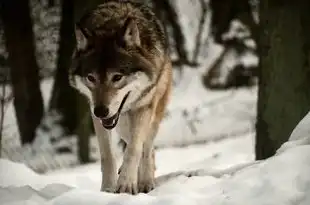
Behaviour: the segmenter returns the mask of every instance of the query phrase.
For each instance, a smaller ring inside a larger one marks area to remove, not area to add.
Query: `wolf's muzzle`
[[[103,119],[102,117],[101,122],[104,128],[111,130],[112,129],[116,126],[119,118],[119,116],[124,105],[130,93],[130,90],[124,97],[117,112],[112,117]]]

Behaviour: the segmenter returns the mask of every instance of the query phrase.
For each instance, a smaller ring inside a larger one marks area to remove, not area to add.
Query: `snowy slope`
[[[184,160],[174,161],[186,172],[170,172],[176,168],[171,167],[171,170],[162,170],[157,179],[157,187],[151,193],[134,196],[123,194],[117,194],[98,192],[93,183],[97,183],[95,175],[99,168],[93,165],[82,167],[77,170],[65,171],[43,176],[34,173],[23,165],[0,159],[0,204],[13,205],[27,204],[54,205],[90,205],[106,205],[110,204],[129,205],[151,204],[156,205],[164,204],[169,205],[207,204],[226,205],[241,205],[245,204],[258,205],[310,205],[310,177],[309,173],[310,167],[310,113],[297,125],[288,142],[283,145],[278,154],[264,161],[251,161],[240,163],[231,167],[220,168],[211,170],[208,165],[208,161],[202,161],[195,159],[198,155],[206,157],[207,153],[203,152],[199,147],[193,148],[193,155],[188,153],[179,157]],[[171,152],[159,151],[157,155],[160,162],[159,169],[169,167]],[[71,182],[74,177],[77,183]],[[191,163],[184,159],[192,159]],[[222,148],[234,147],[230,145]],[[73,177],[76,173],[81,173]]]

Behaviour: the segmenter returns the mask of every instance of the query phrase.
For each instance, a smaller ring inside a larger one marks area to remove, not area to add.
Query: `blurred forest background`
[[[1,97],[0,140],[2,144],[1,156],[17,161],[27,161],[27,157],[35,154],[40,149],[53,149],[53,153],[60,154],[75,153],[79,162],[58,162],[51,167],[28,163],[29,166],[40,172],[55,168],[93,161],[91,141],[94,133],[87,105],[85,99],[69,86],[67,77],[70,60],[75,45],[74,30],[74,23],[80,18],[83,13],[105,0],[84,1],[80,0],[12,0],[2,1],[0,9],[0,61]],[[258,86],[258,76],[265,76],[266,81],[260,83],[259,100],[257,120],[256,145],[256,158],[261,159],[271,156],[278,147],[286,140],[278,136],[289,136],[291,130],[309,109],[309,95],[299,98],[294,90],[308,86],[306,82],[309,77],[301,79],[302,73],[306,66],[300,65],[300,69],[295,69],[299,74],[295,81],[294,87],[285,89],[286,95],[291,99],[289,105],[279,105],[284,94],[278,87],[285,84],[285,79],[292,78],[292,72],[288,71],[283,78],[274,77],[276,70],[267,55],[274,36],[270,37],[267,32],[259,30],[258,0],[149,0],[144,2],[149,4],[164,24],[168,36],[175,73],[175,81],[177,85],[178,76],[187,75],[184,70],[199,71],[199,82],[206,90],[221,92],[226,90],[251,89]],[[269,22],[274,6],[263,0],[261,7],[265,13],[261,18],[262,25],[271,32],[279,29],[288,35],[283,25],[277,26],[282,13],[278,13],[275,20]],[[9,123],[4,123],[7,109],[10,102],[14,105],[18,133],[11,131],[10,126],[16,126]],[[269,72],[260,72],[258,60],[260,50],[256,46],[260,40],[263,56],[262,66],[271,67]],[[309,18],[293,13],[304,6],[300,3],[287,15],[294,15],[298,18]],[[48,93],[40,88],[41,82],[52,82]],[[267,127],[282,117],[286,122],[273,128]],[[295,114],[286,114],[285,109],[296,110]],[[285,27],[293,29],[292,22],[286,22]],[[288,70],[289,66],[282,62],[283,70]],[[53,144],[52,148],[43,146],[44,143]],[[294,108],[297,100],[300,104],[299,108]],[[275,49],[286,49],[285,44]],[[76,144],[76,151],[72,147],[72,143]],[[266,102],[271,102],[270,106],[266,106]],[[276,85],[267,83],[275,81]],[[277,74],[283,72],[278,69]],[[40,143],[39,147],[33,144]],[[286,52],[284,56],[290,57]],[[44,161],[54,160],[50,158]],[[305,33],[303,39],[307,38]]]

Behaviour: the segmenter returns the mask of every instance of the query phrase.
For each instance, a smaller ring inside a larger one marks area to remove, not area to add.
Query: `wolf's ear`
[[[75,26],[75,30],[76,42],[77,48],[78,50],[82,50],[86,48],[87,46],[87,42],[88,44],[86,36],[81,29],[77,26]]]
[[[122,30],[123,32],[122,36],[124,41],[125,41],[126,45],[131,46],[139,46],[141,45],[140,36],[139,30],[137,25],[135,21],[131,18],[127,18],[127,19],[125,22]]]

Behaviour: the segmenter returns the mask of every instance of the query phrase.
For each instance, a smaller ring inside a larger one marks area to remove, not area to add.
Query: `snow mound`
[[[277,155],[278,154],[292,147],[294,147],[298,145],[310,144],[310,113],[308,113],[298,124],[292,132],[288,142],[284,143],[277,151]]]
[[[257,205],[291,205],[295,204],[306,205],[310,204],[310,176],[308,171],[310,170],[310,113],[300,122],[291,135],[290,140],[281,147],[282,151],[277,153],[277,155],[265,160],[242,164],[223,170],[213,170],[201,169],[172,173],[160,176],[156,180],[158,187],[148,194],[140,194],[133,196],[126,194],[115,194],[89,190],[84,187],[75,187],[65,182],[65,175],[63,176],[61,184],[48,176],[37,175],[24,166],[16,163],[1,159],[0,162],[0,204],[12,204],[17,205],[21,204],[62,205],[86,205],[90,204],[95,205],[115,204],[138,205],[147,204],[158,205],[163,204],[176,205],[201,204],[234,205],[246,204]],[[85,172],[88,168],[84,167]],[[297,141],[300,143],[293,143]]]

